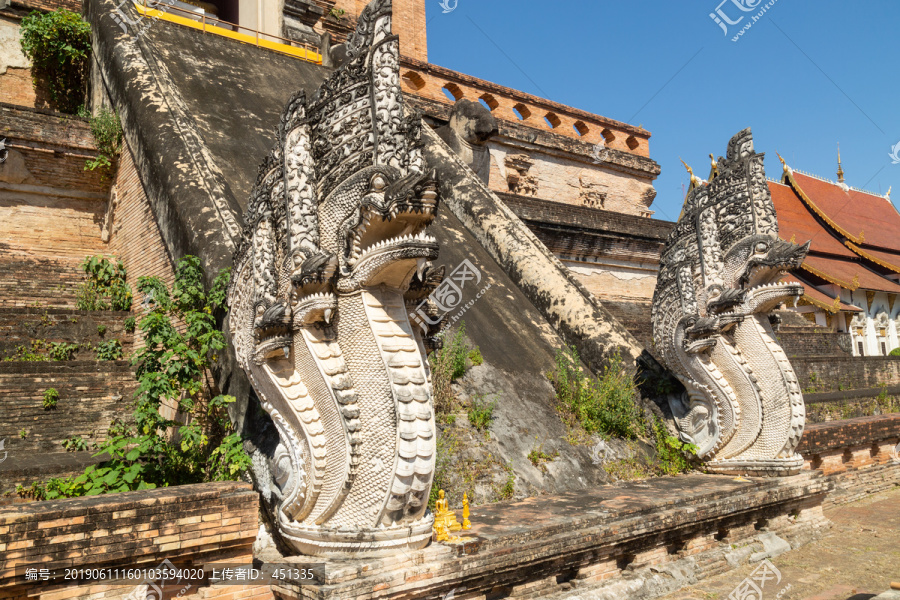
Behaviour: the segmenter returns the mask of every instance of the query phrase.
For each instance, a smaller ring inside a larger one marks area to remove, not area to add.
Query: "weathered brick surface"
[[[790,358],[806,356],[826,357],[826,356],[850,358],[850,334],[833,332],[820,327],[808,327],[803,329],[795,328],[777,332],[777,338],[787,354]]]
[[[83,344],[72,358],[84,360],[92,360],[96,358],[95,349],[99,343],[115,339],[121,343],[125,353],[129,353],[134,334],[125,332],[124,323],[131,313],[115,311],[83,311],[67,309],[41,308],[0,308],[0,358],[10,357],[15,354],[17,346],[29,347],[33,339],[48,342],[62,342]],[[104,334],[100,335],[100,328],[105,328]]]
[[[900,384],[900,357],[843,357],[837,360],[832,356],[797,356],[790,359],[802,388],[818,392],[874,388],[883,384],[890,385]]]
[[[18,7],[34,10],[39,10],[50,11],[62,8],[81,14],[81,0],[12,0],[11,5],[18,8]]]
[[[129,276],[135,279],[140,276],[157,276],[170,286],[174,281],[174,269],[173,262],[162,239],[157,222],[145,193],[130,150],[125,146],[120,159],[118,172],[113,194],[112,223],[110,249],[125,266]],[[140,294],[134,293],[134,307],[142,301]]]
[[[0,168],[0,307],[29,306],[37,302],[45,306],[74,308],[75,287],[82,277],[78,266],[86,255],[106,253],[110,250],[101,240],[108,187],[97,172],[84,172],[85,157],[96,154],[88,124],[82,119],[71,117],[64,118],[51,112],[0,104],[0,137],[6,137],[12,146],[7,160]]]
[[[137,384],[129,363],[125,361],[64,361],[60,362],[0,362],[0,439],[6,439],[5,449],[14,457],[37,452],[63,452],[62,441],[71,436],[81,436],[91,441],[104,440],[109,423],[115,418],[126,419],[131,415],[131,399]],[[45,410],[43,406],[43,394],[49,387],[58,390],[59,398],[55,409]],[[19,434],[23,430],[27,433],[24,439]]]
[[[900,439],[900,414],[889,414],[808,425],[805,430],[797,451],[806,457],[827,452],[863,446],[869,447],[873,444]]]
[[[820,507],[829,485],[819,473],[780,479],[758,479],[740,484],[731,478],[696,474],[586,490],[553,497],[542,496],[519,502],[476,507],[471,514],[473,529],[464,533],[475,540],[465,543],[431,546],[425,549],[382,559],[362,558],[349,570],[345,562],[327,560],[315,566],[317,582],[297,581],[275,587],[284,599],[441,598],[455,589],[465,598],[501,597],[515,599],[554,597],[573,580],[600,581],[621,576],[625,568],[635,578],[651,569],[689,557],[693,560],[688,567],[699,580],[730,568],[724,555],[737,546],[760,545],[755,536],[768,530],[796,545],[807,543],[827,526]]]
[[[75,499],[31,503],[0,507],[0,548],[4,548],[4,560],[0,565],[0,597],[11,598],[28,593],[28,598],[51,599],[80,597],[103,598],[121,598],[135,590],[135,585],[82,584],[78,585],[26,584],[21,572],[28,567],[56,569],[79,568],[154,568],[167,559],[177,566],[195,565],[213,561],[249,564],[252,560],[252,544],[257,534],[258,496],[247,484],[229,482],[194,485]],[[218,585],[211,588],[207,585],[189,591],[182,598],[272,598],[266,586],[237,585],[233,586]],[[174,597],[178,591],[169,586],[164,591],[165,597]],[[201,529],[198,517],[212,526]],[[229,527],[228,522],[237,522],[237,527]]]
[[[457,100],[463,98],[476,101],[483,97],[489,105],[494,105],[492,112],[496,118],[534,128],[545,130],[593,144],[603,141],[607,147],[643,156],[649,156],[649,143],[650,131],[597,115],[448,69],[405,56],[401,61],[401,77],[403,91],[431,100],[451,105],[455,100],[450,100],[442,89],[449,84]],[[525,119],[520,120],[513,110],[515,106]],[[545,117],[556,123],[554,128],[545,121]],[[580,126],[583,133],[576,130],[576,123]]]
[[[73,115],[62,115],[51,111],[11,105],[5,102],[0,102],[0,137],[7,137],[11,143],[17,140],[34,142],[51,148],[55,147],[82,150],[92,154],[97,151],[87,120]]]

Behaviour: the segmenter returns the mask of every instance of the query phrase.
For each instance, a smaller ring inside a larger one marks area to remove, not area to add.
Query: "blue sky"
[[[704,179],[708,173],[708,154],[723,155],[728,138],[747,125],[753,128],[756,150],[766,153],[767,175],[778,178],[782,172],[775,151],[780,152],[792,167],[835,180],[837,142],[840,146],[847,184],[883,194],[893,184],[895,202],[900,202],[900,164],[893,164],[889,154],[900,139],[900,79],[892,66],[897,62],[900,1],[779,0],[735,43],[731,35],[749,21],[749,16],[725,34],[709,16],[722,0],[615,2],[607,0],[459,0],[454,11],[444,14],[439,0],[427,0],[429,62],[628,123],[644,125],[651,132],[650,155],[663,169],[655,184],[658,194],[653,206],[657,218],[674,220],[679,214],[687,176],[678,159],[682,156]],[[731,1],[762,7],[768,0],[727,0],[720,9],[732,20],[759,12],[740,12]]]

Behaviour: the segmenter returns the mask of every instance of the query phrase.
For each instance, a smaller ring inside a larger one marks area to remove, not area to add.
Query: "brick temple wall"
[[[74,117],[64,117],[48,111],[0,104],[0,137],[8,138],[9,156],[0,167],[0,307],[40,305],[65,308],[74,308],[76,284],[83,278],[79,266],[87,255],[108,253],[109,249],[100,239],[110,182],[102,180],[99,172],[84,171],[85,159],[97,154],[89,128],[85,120]]]
[[[113,419],[129,419],[132,412],[132,398],[137,385],[131,366],[127,361],[55,361],[51,362],[0,362],[0,439],[6,439],[5,449],[14,457],[36,452],[66,452],[61,442],[76,435],[83,438],[89,443],[98,443],[106,439],[106,432]],[[59,395],[56,407],[49,410],[43,408],[43,393],[50,388],[56,389]]]
[[[791,356],[790,360],[802,389],[819,392],[872,388],[876,388],[882,384],[891,385],[900,384],[900,357],[851,357],[843,356],[836,360],[834,356]]]
[[[111,250],[123,263],[127,270],[129,280],[134,284],[140,276],[159,276],[168,286],[174,282],[174,264],[165,246],[155,217],[146,195],[134,162],[133,156],[127,146],[123,149],[119,162],[119,169],[112,198],[111,240],[110,244]],[[134,300],[135,309],[142,299],[135,289]]]
[[[166,560],[179,567],[217,562],[248,565],[252,562],[252,546],[258,530],[258,496],[246,483],[221,482],[47,502],[36,502],[0,508],[0,551],[4,559],[0,566],[0,597],[18,600],[62,600],[85,597],[119,599],[136,592],[136,584],[87,583],[66,585],[50,582],[25,582],[24,571],[28,568],[43,568],[63,574],[66,568],[163,568]],[[274,598],[266,585],[196,585],[186,590],[156,581],[164,597],[266,600]]]
[[[833,332],[820,327],[808,327],[800,330],[794,328],[784,331],[778,331],[776,337],[790,359],[796,356],[831,356],[848,358],[852,356],[850,350],[850,334]]]

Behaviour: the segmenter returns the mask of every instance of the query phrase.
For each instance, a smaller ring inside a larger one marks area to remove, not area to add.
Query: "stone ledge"
[[[290,582],[273,588],[283,598],[349,599],[354,598],[440,598],[454,590],[459,598],[482,598],[503,589],[509,598],[524,598],[535,589],[559,589],[558,582],[569,582],[581,573],[587,578],[619,577],[623,572],[679,560],[714,547],[722,564],[725,546],[757,543],[756,535],[767,532],[795,540],[808,541],[828,522],[821,515],[821,504],[831,485],[819,472],[776,480],[735,481],[732,477],[696,474],[600,488],[472,509],[473,530],[465,532],[476,540],[469,544],[436,544],[399,558],[346,561],[312,561],[318,582]],[[311,561],[302,557],[288,560],[310,565]]]
[[[797,451],[804,455],[815,455],[826,451],[858,446],[870,445],[873,443],[900,438],[900,413],[871,416],[807,425]]]

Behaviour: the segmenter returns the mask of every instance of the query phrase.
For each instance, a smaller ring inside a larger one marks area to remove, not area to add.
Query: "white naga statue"
[[[803,286],[792,283],[778,283],[785,271],[800,267],[810,244],[798,245],[779,239],[776,215],[764,172],[763,155],[754,151],[751,132],[746,128],[729,141],[726,158],[719,158],[708,183],[691,174],[691,186],[679,221],[667,240],[653,301],[652,314],[653,337],[656,353],[687,389],[685,395],[668,398],[683,440],[698,445],[700,456],[712,472],[773,476],[795,474],[804,462],[796,450],[805,425],[805,408],[801,390],[788,358],[775,337],[767,314],[780,304],[803,296]]]
[[[400,85],[398,38],[391,33],[391,0],[375,0],[360,15],[356,32],[347,40],[345,60],[310,100],[298,93],[289,101],[279,124],[276,144],[260,168],[245,217],[244,238],[237,253],[229,297],[231,326],[237,357],[279,434],[277,448],[262,470],[268,470],[270,481],[258,481],[278,537],[294,551],[307,554],[377,553],[425,546],[431,537],[433,518],[426,510],[435,467],[435,423],[423,332],[409,325],[407,303],[418,304],[438,281],[429,264],[439,254],[436,240],[424,232],[434,218],[438,202],[436,182],[424,172],[420,147],[421,119],[404,108]]]

